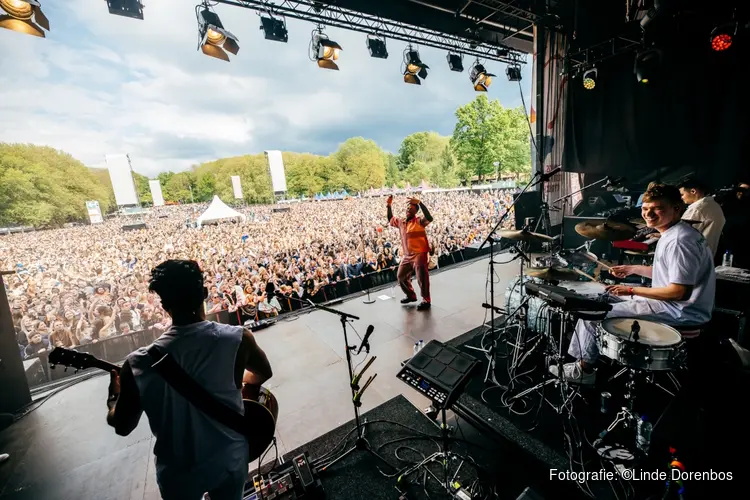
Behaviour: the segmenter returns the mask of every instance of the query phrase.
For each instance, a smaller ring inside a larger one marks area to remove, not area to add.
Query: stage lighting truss
[[[239,50],[238,39],[230,32],[224,28],[217,14],[211,10],[210,3],[206,2],[195,7],[199,26],[199,36],[200,42],[198,47],[205,55],[226,61],[230,61],[227,51],[235,56]]]
[[[464,69],[463,64],[463,58],[461,54],[449,52],[446,57],[449,67],[451,71],[459,72],[463,72]]]
[[[0,0],[0,28],[2,28],[21,33],[44,38],[46,37],[44,31],[50,31],[49,21],[41,10],[41,3],[37,0]]]
[[[139,0],[107,0],[108,7],[110,14],[141,20],[144,20],[143,9],[143,3]]]
[[[375,15],[348,10],[327,2],[323,3],[313,0],[212,0],[214,4],[218,3],[242,7],[261,12],[267,12],[270,8],[276,14],[329,27],[337,27],[370,35],[376,33],[378,38],[396,40],[411,44],[417,44],[489,60],[519,65],[526,63],[526,54],[501,44],[484,41],[478,44],[473,38],[445,34],[425,27],[398,22]]]
[[[478,92],[487,92],[488,89],[492,82],[492,78],[496,75],[487,72],[484,66],[477,60],[470,72],[470,79],[474,87],[474,90]],[[519,69],[519,80],[520,78],[520,67]]]
[[[329,39],[327,35],[323,31],[323,27],[318,27],[318,29],[313,31],[311,42],[311,60],[316,61],[320,68],[339,71],[339,67],[335,62],[339,57],[340,52],[343,48],[337,43]]]
[[[272,14],[268,13],[266,15],[260,14],[261,23],[260,28],[264,33],[265,39],[273,41],[284,42],[284,43],[288,42],[288,32],[285,21],[282,17],[281,19],[274,17]]]
[[[371,57],[376,58],[387,59],[388,55],[385,38],[371,35],[367,36],[366,44]]]
[[[403,69],[402,71],[405,83],[410,84],[421,85],[421,80],[426,79],[428,75],[428,71],[429,67],[421,61],[418,50],[414,49],[410,44],[404,52],[403,65]]]
[[[596,85],[596,81],[598,76],[598,71],[595,67],[586,71],[583,75],[583,85],[585,89],[590,90],[594,89]]]

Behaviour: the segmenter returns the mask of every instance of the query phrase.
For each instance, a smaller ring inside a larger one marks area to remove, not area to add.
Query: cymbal
[[[524,270],[525,274],[531,277],[537,278],[549,281],[579,281],[579,274],[570,269],[562,268],[547,267],[545,268],[527,268]]]
[[[612,241],[616,241],[627,240],[635,236],[637,231],[632,225],[625,223],[613,221],[597,222],[586,221],[578,224],[574,227],[577,233],[589,239]]]
[[[503,238],[515,241],[534,242],[544,242],[553,241],[552,237],[543,234],[530,232],[522,230],[501,230],[499,233],[500,237]]]

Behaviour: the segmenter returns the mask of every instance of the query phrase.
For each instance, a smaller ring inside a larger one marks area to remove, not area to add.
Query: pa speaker
[[[541,204],[542,200],[541,191],[529,191],[518,196],[518,198],[514,207],[515,219],[515,229],[521,229],[525,227],[527,223],[527,219],[534,219],[534,222],[541,214]]]

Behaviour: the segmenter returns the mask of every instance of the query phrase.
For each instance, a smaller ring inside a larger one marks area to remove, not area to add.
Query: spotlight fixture
[[[410,84],[421,85],[421,79],[426,79],[428,75],[428,71],[429,67],[421,61],[417,50],[413,50],[411,46],[404,51],[404,62],[405,68],[403,74],[405,83]]]
[[[49,21],[41,10],[41,6],[38,0],[0,0],[0,10],[6,14],[0,15],[0,27],[5,29],[43,38],[46,36],[43,30],[50,31]]]
[[[143,10],[143,5],[140,0],[107,0],[108,7],[110,14],[142,20],[144,19]]]
[[[273,41],[284,42],[284,43],[288,42],[288,31],[284,19],[277,19],[273,17],[267,17],[261,16],[261,22],[260,29],[264,31],[265,39]]]
[[[645,84],[649,84],[661,68],[662,58],[662,54],[660,50],[655,48],[652,48],[638,53],[635,59],[634,72],[639,83]]]
[[[230,60],[226,52],[236,55],[239,50],[238,39],[230,32],[224,28],[217,14],[209,9],[208,3],[197,6],[196,10],[201,9],[198,16],[200,43],[199,47],[205,55],[226,61]]]
[[[710,40],[711,48],[715,51],[719,52],[727,50],[732,46],[733,40],[736,35],[739,24],[735,23],[730,23],[718,26],[712,30]]]
[[[448,53],[446,57],[449,67],[451,71],[459,72],[463,72],[464,69],[462,61],[462,57],[460,54]]]
[[[477,60],[470,73],[470,79],[474,87],[474,90],[478,92],[486,92],[491,84],[492,78],[497,75],[488,73],[482,64]]]
[[[595,67],[584,72],[583,77],[583,85],[585,89],[590,90],[594,89],[596,85],[597,75],[598,77],[598,71]]]
[[[516,65],[511,65],[507,67],[506,72],[509,81],[513,82],[514,81],[521,81],[522,79],[520,66]]]
[[[340,51],[343,49],[339,44],[331,40],[319,29],[318,32],[313,34],[312,42],[313,50],[312,58],[317,61],[319,67],[324,69],[339,70],[338,66],[334,61],[338,60]]]
[[[388,54],[385,39],[371,36],[368,35],[366,42],[371,57],[375,58],[388,59]]]

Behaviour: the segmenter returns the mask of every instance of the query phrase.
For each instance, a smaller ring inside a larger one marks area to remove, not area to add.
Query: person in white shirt
[[[652,279],[652,287],[634,287],[626,285],[611,285],[606,289],[609,294],[616,296],[629,296],[632,300],[625,300],[613,304],[611,311],[607,313],[607,318],[630,318],[656,322],[674,326],[696,326],[705,324],[711,319],[714,303],[716,278],[711,251],[702,235],[688,224],[680,220],[682,205],[679,190],[673,186],[652,183],[645,194],[642,209],[642,215],[648,227],[657,229],[661,236],[656,245],[653,266],[623,265],[612,267],[612,274],[620,278],[630,275],[639,275]],[[595,364],[600,356],[596,340],[596,321],[578,320],[568,351],[577,361],[563,365],[563,377],[575,383],[591,384],[595,382]],[[548,368],[553,375],[558,376],[559,369],[556,364]]]
[[[688,206],[682,217],[683,220],[700,221],[699,223],[692,226],[701,232],[706,240],[714,258],[715,258],[721,234],[726,222],[724,214],[720,205],[716,202],[712,196],[707,196],[708,189],[703,183],[695,179],[689,179],[682,182],[679,186],[681,196],[684,203]]]

